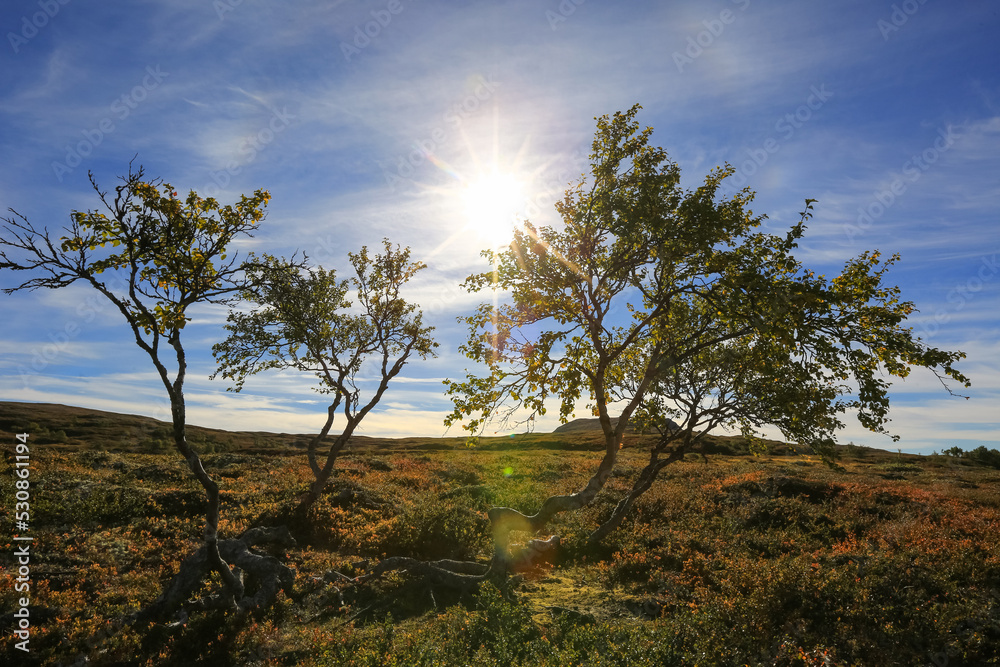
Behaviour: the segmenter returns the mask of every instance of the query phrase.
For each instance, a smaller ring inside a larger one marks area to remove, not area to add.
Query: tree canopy
[[[968,385],[968,379],[952,366],[964,354],[930,348],[903,324],[915,306],[900,299],[900,289],[882,282],[897,256],[885,259],[875,250],[849,260],[832,280],[807,269],[793,254],[812,214],[814,200],[808,199],[800,219],[782,236],[763,232],[764,217],[749,209],[754,194],[746,188],[727,198],[719,195],[720,184],[734,171],[729,165],[714,169],[694,191],[680,187],[680,170],[663,149],[649,145],[653,128],[639,129],[636,107],[599,119],[591,153],[591,174],[570,188],[556,207],[563,221],[559,227],[524,225],[507,249],[483,252],[491,268],[468,278],[464,285],[470,291],[496,290],[503,298],[486,302],[465,319],[470,334],[461,351],[480,366],[462,380],[445,382],[455,406],[445,423],[460,423],[475,435],[489,422],[530,421],[555,401],[565,422],[583,400],[599,418],[605,437],[605,456],[587,486],[573,495],[550,498],[533,518],[505,508],[496,511],[522,529],[539,529],[553,513],[588,504],[610,476],[624,431],[631,418],[651,425],[688,412],[686,443],[700,430],[717,425],[737,427],[750,437],[762,426],[777,426],[787,439],[809,445],[825,457],[831,457],[841,414],[852,410],[865,428],[887,433],[889,376],[905,377],[913,365],[932,369],[941,378]],[[666,431],[664,442],[685,438]],[[613,424],[612,407],[621,415]]]
[[[122,177],[112,196],[99,188],[91,173],[90,180],[105,210],[73,211],[64,235],[52,239],[47,229],[38,230],[23,216],[13,211],[14,218],[5,218],[5,232],[0,253],[0,268],[42,273],[7,291],[59,288],[81,281],[87,282],[115,304],[135,331],[138,343],[146,352],[177,337],[189,319],[185,311],[194,303],[226,303],[245,287],[245,264],[229,246],[237,237],[250,237],[264,217],[270,194],[261,189],[231,205],[222,205],[213,198],[202,198],[193,190],[183,200],[169,183],[145,180],[142,167]],[[8,249],[18,250],[21,257],[9,257]]]
[[[912,365],[926,367],[965,386],[969,381],[952,366],[964,354],[930,348],[903,325],[915,306],[900,299],[900,288],[883,284],[886,272],[899,257],[884,258],[873,250],[848,261],[839,275],[831,279],[807,269],[792,255],[812,213],[814,200],[808,200],[800,220],[781,236],[760,231],[765,218],[748,209],[754,195],[747,188],[726,199],[719,196],[720,183],[733,172],[728,166],[713,170],[693,192],[680,187],[680,171],[663,149],[649,146],[652,128],[638,129],[637,107],[599,120],[593,145],[591,178],[570,188],[557,207],[563,222],[561,228],[524,225],[506,250],[483,252],[492,269],[469,277],[464,285],[473,292],[492,288],[509,296],[497,307],[488,301],[465,319],[471,335],[461,350],[488,370],[447,384],[455,405],[448,424],[466,420],[465,427],[475,434],[489,420],[544,414],[547,399],[557,399],[562,420],[570,417],[582,397],[605,422],[609,405],[621,406],[619,433],[647,395],[688,365],[715,366],[704,354],[724,355],[739,380],[744,409],[732,416],[741,427],[776,425],[792,440],[821,444],[842,424],[837,415],[853,408],[866,428],[886,433],[889,376],[906,377]]]

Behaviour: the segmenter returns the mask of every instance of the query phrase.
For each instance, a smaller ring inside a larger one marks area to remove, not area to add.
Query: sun
[[[509,243],[519,215],[522,215],[526,199],[526,189],[522,181],[514,174],[491,169],[463,184],[460,196],[462,211],[467,227],[472,229],[495,248]]]

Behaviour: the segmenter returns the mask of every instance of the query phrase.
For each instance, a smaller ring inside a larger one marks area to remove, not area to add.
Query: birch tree
[[[58,233],[34,226],[26,217],[12,210],[10,217],[5,218],[0,243],[0,268],[32,276],[4,292],[64,288],[77,283],[87,284],[111,303],[124,318],[138,347],[149,357],[170,400],[173,445],[204,490],[207,501],[203,547],[195,567],[174,596],[156,608],[168,612],[199,582],[206,569],[219,572],[224,590],[215,604],[226,606],[256,606],[261,600],[244,596],[243,573],[221,557],[219,534],[220,498],[218,485],[206,470],[199,455],[187,440],[184,386],[189,366],[182,334],[191,317],[187,314],[194,304],[231,304],[249,286],[248,267],[254,263],[252,255],[241,259],[231,246],[239,239],[251,237],[263,219],[270,194],[262,189],[227,206],[191,191],[183,198],[168,182],[147,179],[141,166],[131,169],[111,193],[100,189],[92,173],[89,180],[100,201],[100,209],[71,212],[69,226]],[[227,544],[224,549],[246,564],[255,559],[245,548]]]
[[[964,354],[930,348],[903,325],[914,304],[899,300],[899,288],[882,284],[891,263],[874,250],[852,259],[832,281],[807,269],[792,255],[811,215],[813,200],[808,200],[800,220],[781,236],[762,232],[765,217],[751,212],[752,193],[747,188],[725,199],[718,194],[721,182],[734,171],[727,166],[714,169],[694,191],[681,188],[679,168],[662,149],[649,145],[652,128],[639,129],[636,107],[598,119],[589,176],[569,189],[556,208],[562,219],[560,227],[523,226],[507,249],[483,252],[490,268],[467,279],[464,285],[471,292],[492,291],[498,294],[464,319],[470,334],[461,351],[478,366],[446,385],[455,407],[445,423],[462,423],[474,438],[489,423],[529,422],[556,404],[561,421],[567,421],[582,402],[599,418],[605,448],[587,483],[575,493],[548,497],[533,515],[502,506],[489,511],[495,535],[494,571],[510,569],[510,531],[541,532],[557,513],[585,508],[603,490],[616,463],[625,428],[636,415],[653,424],[689,404],[686,434],[665,434],[637,491],[652,481],[664,462],[656,457],[678,438],[689,446],[699,430],[728,422],[748,432],[763,424],[778,425],[788,436],[813,445],[820,454],[831,455],[839,414],[851,409],[866,428],[886,433],[889,376],[905,377],[913,365],[930,368],[943,379],[967,385],[969,381],[952,366]],[[721,411],[706,410],[705,401],[722,393],[745,401]],[[671,462],[683,454],[683,448],[668,456]]]
[[[367,247],[348,255],[355,273],[350,280],[338,280],[335,271],[321,268],[308,269],[269,257],[255,270],[254,288],[244,292],[252,310],[231,312],[227,321],[228,339],[212,347],[219,364],[217,374],[234,381],[231,390],[240,391],[248,377],[269,369],[290,369],[314,374],[318,381],[316,391],[331,396],[324,424],[308,444],[307,457],[314,479],[290,515],[303,521],[309,508],[318,500],[332,473],[337,458],[363,420],[382,399],[390,383],[414,357],[427,358],[437,346],[429,334],[433,328],[425,325],[418,307],[404,299],[400,291],[424,265],[410,260],[410,250],[392,246],[385,238],[382,253],[370,254]],[[330,440],[321,459],[320,451],[339,415],[342,420],[342,431]],[[361,372],[375,374],[368,389],[360,377]]]

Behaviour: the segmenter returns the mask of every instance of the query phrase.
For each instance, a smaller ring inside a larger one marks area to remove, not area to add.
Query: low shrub
[[[489,551],[489,523],[485,515],[469,510],[469,499],[460,495],[445,499],[429,494],[423,494],[390,521],[387,529],[379,536],[378,545],[388,555],[398,555],[431,560],[445,558],[464,560],[473,560]]]

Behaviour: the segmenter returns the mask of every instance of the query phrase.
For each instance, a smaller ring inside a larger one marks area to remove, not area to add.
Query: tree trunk
[[[617,458],[617,446],[609,447],[597,471],[585,487],[576,493],[565,496],[552,496],[545,500],[536,514],[528,516],[514,509],[503,507],[491,508],[488,512],[492,527],[494,544],[494,555],[491,570],[496,577],[504,578],[510,574],[513,565],[509,548],[510,544],[510,532],[515,531],[534,533],[541,530],[557,513],[580,509],[590,504],[609,479]]]
[[[341,434],[331,446],[325,463],[322,469],[314,473],[315,477],[308,490],[301,498],[298,504],[289,514],[290,518],[296,522],[305,522],[309,510],[320,498],[332,474],[335,461],[350,437],[350,433],[345,430],[345,433]]]
[[[673,462],[681,460],[693,442],[687,438],[684,443],[675,448],[665,460],[659,460],[659,456],[666,442],[654,448],[650,455],[650,461],[637,478],[631,491],[617,505],[609,518],[590,535],[587,542],[587,549],[595,547],[609,534],[619,526],[637,499],[651,487],[661,470]]]
[[[310,466],[314,474],[314,480],[310,485],[309,489],[296,506],[288,515],[291,520],[297,522],[305,522],[309,510],[320,498],[333,472],[335,461],[351,437],[365,414],[359,414],[348,418],[344,430],[331,445],[322,469],[315,462],[315,455],[311,452]],[[334,418],[333,405],[328,412],[328,418],[320,433],[313,441],[317,446],[329,432]]]
[[[176,447],[188,463],[190,469],[205,491],[208,503],[204,531],[204,546],[210,567],[219,573],[224,585],[226,595],[230,597],[233,604],[243,597],[243,584],[223,558],[219,550],[218,529],[220,514],[220,495],[218,485],[207,473],[198,454],[190,447],[186,440],[186,411],[183,394],[175,390],[170,392],[174,439]]]
[[[328,408],[328,416],[321,430],[310,442],[307,449],[307,456],[310,467],[315,477],[320,477],[322,470],[318,463],[316,455],[316,450],[329,433],[335,418],[336,410],[338,403],[334,401]]]
[[[651,457],[651,461],[641,473],[635,482],[630,493],[619,502],[609,518],[589,536],[587,544],[588,549],[596,546],[609,534],[618,527],[637,499],[651,487],[660,470],[674,461],[683,457],[683,452],[679,453],[676,449],[666,460],[658,461],[658,453],[654,451]]]

